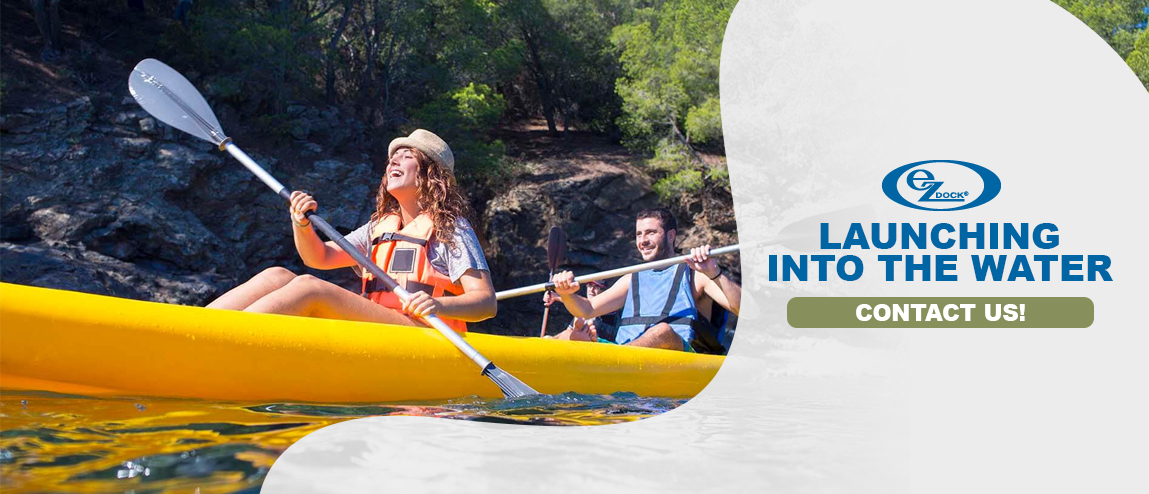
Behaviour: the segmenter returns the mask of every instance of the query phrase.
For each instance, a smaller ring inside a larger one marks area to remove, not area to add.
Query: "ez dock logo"
[[[951,160],[928,160],[904,165],[890,172],[883,180],[882,187],[885,194],[894,201],[905,206],[921,210],[946,211],[967,209],[984,204],[997,196],[1001,188],[1000,179],[991,171],[973,163]]]

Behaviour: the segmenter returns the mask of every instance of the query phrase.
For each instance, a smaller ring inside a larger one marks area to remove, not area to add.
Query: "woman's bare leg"
[[[281,267],[273,267],[264,270],[246,282],[234,288],[207,305],[206,308],[234,310],[243,310],[265,296],[285,286],[296,277],[291,271]]]
[[[245,311],[252,312],[281,314],[347,320],[421,326],[425,324],[402,313],[382,306],[331,283],[309,275],[302,275],[293,278],[283,287],[268,294],[246,308]]]

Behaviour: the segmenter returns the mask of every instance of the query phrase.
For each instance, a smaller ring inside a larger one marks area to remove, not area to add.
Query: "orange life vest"
[[[400,215],[388,214],[372,230],[370,258],[392,278],[409,292],[423,291],[433,297],[458,295],[463,293],[462,286],[451,281],[450,277],[436,271],[430,263],[427,246],[435,231],[433,221],[429,216],[422,214],[400,229]],[[375,279],[367,270],[363,270],[363,296],[386,307],[401,310],[402,302],[381,280]],[[466,323],[459,320],[441,317],[446,324],[458,332],[466,332]]]

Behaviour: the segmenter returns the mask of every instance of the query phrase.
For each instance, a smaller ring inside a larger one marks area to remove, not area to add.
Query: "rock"
[[[0,241],[0,256],[5,262],[0,264],[0,277],[6,282],[152,301],[196,305],[204,305],[232,283],[228,279],[211,275],[160,275],[146,269],[92,252],[81,247],[50,243],[37,243],[23,246]]]
[[[72,161],[80,161],[85,159],[89,154],[91,148],[80,144],[77,144],[70,147],[69,148],[65,158]]]
[[[192,182],[204,168],[221,164],[223,158],[178,144],[170,143],[164,143],[158,147],[155,154],[156,160],[153,169],[155,173],[160,175],[159,179],[167,184],[163,187],[169,190],[183,190],[192,186]]]
[[[26,133],[31,130],[21,130],[31,122],[32,118],[29,114],[17,113],[4,116],[2,122],[0,122],[0,131],[9,132],[21,132]]]
[[[222,158],[204,151],[187,147],[179,144],[170,143],[160,144],[155,153],[158,161],[165,163],[167,168],[187,167],[193,169],[199,169],[211,165],[217,165],[221,163]]]
[[[323,216],[336,228],[348,231],[357,228],[366,222],[374,208],[374,194],[379,180],[372,172],[371,166],[367,163],[348,164],[339,160],[321,160],[313,163],[312,168],[294,180],[292,185],[298,190],[307,190],[320,201]]]
[[[140,201],[117,197],[112,203],[114,220],[88,234],[82,239],[82,243],[89,249],[120,260],[130,262],[147,261],[169,263],[187,271],[194,272],[233,267],[235,261],[228,261],[229,254],[218,238],[193,214],[161,199],[156,198]]]
[[[93,212],[83,209],[73,209],[60,206],[54,206],[49,208],[37,210],[30,214],[28,220],[36,237],[45,240],[71,243],[77,241],[94,230],[111,222],[113,216]]]
[[[105,124],[96,124],[91,127],[91,131],[102,134],[125,137],[138,137],[138,133],[125,127]]]
[[[4,131],[10,134],[4,138],[5,146],[45,141],[49,139],[64,140],[70,137],[78,137],[84,134],[92,122],[94,108],[89,97],[85,96],[64,104],[43,108],[25,108],[19,113],[5,115]]]
[[[309,120],[305,119],[299,119],[292,122],[291,135],[297,139],[302,141],[307,139],[311,132],[311,124]]]
[[[160,134],[157,124],[154,118],[149,117],[138,120],[138,124],[141,132],[147,135],[152,136],[156,136]]]
[[[649,192],[642,190],[641,185],[628,176],[620,175],[614,177],[603,186],[595,196],[594,205],[602,210],[612,212],[621,211],[627,209]]]
[[[31,240],[35,237],[33,231],[27,220],[28,214],[28,207],[22,202],[14,202],[6,195],[0,195],[0,241],[16,242]]]
[[[131,157],[140,157],[147,153],[150,149],[152,144],[152,140],[147,138],[137,137],[122,137],[115,140],[115,146]]]
[[[288,115],[293,118],[291,130],[292,135],[300,140],[308,140],[328,148],[339,148],[348,142],[362,142],[367,141],[364,137],[365,126],[360,122],[352,118],[342,118],[339,109],[333,106],[329,106],[322,110],[294,105],[287,108]]]
[[[350,269],[319,273],[303,267],[293,246],[291,228],[282,200],[244,168],[210,144],[174,131],[141,110],[132,98],[109,92],[60,104],[9,111],[0,120],[3,144],[0,148],[0,275],[3,281],[78,290],[146,300],[201,305],[270,266],[283,266],[297,273],[311,273],[356,291],[359,282]],[[635,263],[633,241],[634,213],[655,203],[648,177],[630,166],[586,166],[570,157],[549,159],[497,186],[468,186],[477,215],[474,221],[498,290],[546,281],[546,231],[555,224],[564,227],[570,239],[566,266],[583,273]],[[295,136],[305,138],[284,150],[255,133],[241,136],[248,155],[291,188],[308,190],[320,199],[321,213],[339,230],[348,232],[366,222],[373,211],[381,171],[374,168],[365,124],[331,106],[316,108],[295,104],[287,108]],[[686,241],[724,244],[733,237],[734,221],[729,207],[705,198],[675,206],[678,213],[697,212],[690,222],[682,221]],[[473,330],[507,334],[538,333],[538,298],[526,297],[500,303],[498,318],[472,325]],[[216,113],[226,128],[242,129],[240,112],[222,100],[214,102]],[[551,318],[557,326],[569,321],[560,308]],[[326,159],[336,151],[347,159]],[[98,116],[92,100],[103,102]]]

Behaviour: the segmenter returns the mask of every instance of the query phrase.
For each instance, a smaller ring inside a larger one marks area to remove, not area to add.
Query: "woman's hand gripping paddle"
[[[564,231],[558,226],[553,226],[550,230],[548,238],[547,250],[549,274],[548,283],[558,266],[561,265],[565,258],[567,243],[567,238]],[[546,330],[549,313],[550,303],[545,307],[540,334],[540,338],[546,336]]]
[[[169,125],[196,137],[212,143],[230,154],[285,200],[290,201],[290,191],[250,158],[224,134],[214,114],[206,101],[190,82],[175,70],[155,59],[147,59],[140,62],[133,70],[129,78],[129,91],[139,104],[151,115]],[[502,391],[507,399],[538,394],[535,390],[496,366],[480,354],[460,336],[433,314],[423,318],[482,369],[482,374],[492,380]],[[382,282],[404,301],[411,295],[351,244],[320,216],[309,210],[305,215],[322,232],[348,254],[361,266]]]

